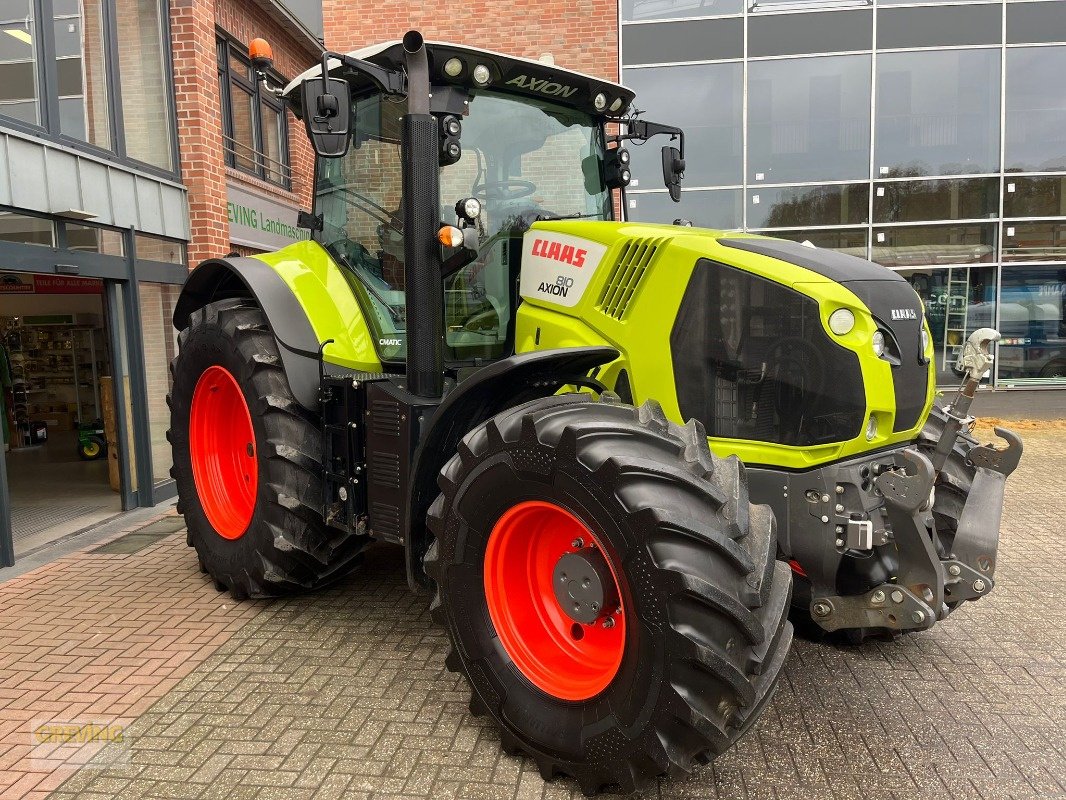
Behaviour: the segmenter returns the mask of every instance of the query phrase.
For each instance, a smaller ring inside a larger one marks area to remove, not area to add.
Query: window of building
[[[822,186],[779,187],[752,188],[748,190],[747,225],[753,228],[778,228],[804,226],[865,224],[868,220],[869,185],[864,183]]]
[[[1066,176],[1061,175],[1028,177],[1008,175],[1004,183],[1004,217],[1023,217],[1066,216]]]
[[[1008,3],[1006,10],[1007,32],[1007,44],[1049,42],[1060,42],[1064,39],[1066,27],[1066,4],[1057,0],[1053,2],[1044,2]]]
[[[744,9],[744,0],[620,0],[622,21],[634,21],[727,15],[732,14],[741,14]]]
[[[104,42],[107,28],[104,18],[105,3],[100,0],[53,0],[53,24],[61,133],[106,149],[111,149],[111,121],[109,113],[108,75]]]
[[[123,232],[119,230],[65,222],[64,227],[67,249],[118,256],[123,256],[125,252]]]
[[[869,55],[754,61],[748,67],[748,182],[784,183],[869,178],[870,120],[870,79],[871,59]]]
[[[1002,7],[998,3],[990,4],[886,9],[878,12],[877,31],[879,48],[908,48],[968,45],[997,44],[1001,41]]]
[[[1030,171],[1066,170],[1066,85],[1062,78],[1066,71],[1066,46],[1009,48],[1006,53],[1005,134],[1004,166],[1007,170]],[[1066,38],[1066,30],[1059,30],[1059,35]]]
[[[742,191],[733,189],[717,190],[686,190],[682,194],[680,203],[674,203],[665,191],[631,193],[627,194],[628,205],[627,218],[644,222],[672,223],[676,219],[686,219],[696,226],[722,230],[739,229],[743,223]]]
[[[991,172],[999,168],[1000,51],[986,49],[881,53],[877,60],[877,77],[875,177],[968,174]]]
[[[905,226],[874,229],[871,260],[889,267],[900,267],[949,264],[973,264],[994,262],[996,250],[996,224],[971,224],[965,225]]]
[[[866,9],[823,13],[774,14],[761,17],[750,17],[748,24],[748,57],[774,56],[813,53],[849,52],[872,49],[872,13]]]
[[[138,260],[145,260],[176,264],[185,264],[185,248],[183,243],[175,240],[141,234],[135,234],[136,256]]]
[[[995,327],[996,299],[996,267],[949,266],[899,270],[923,301],[934,347],[937,385],[959,385],[961,376],[954,368],[960,348],[972,332],[982,327]]]
[[[997,364],[999,380],[1030,380],[1036,383],[1066,384],[1066,329],[1064,323],[1066,308],[1066,267],[1022,267],[1013,266],[1002,268],[999,331],[1004,335],[998,346]]]
[[[41,115],[38,99],[37,40],[34,0],[6,0],[0,3],[0,76],[0,114],[31,124],[39,124]]]
[[[1066,261],[1066,221],[1043,221],[1041,222],[1007,223],[1004,228],[1003,261]]]
[[[809,242],[816,247],[835,250],[850,255],[861,258],[867,258],[867,229],[863,228],[856,229],[790,230],[775,230],[766,232],[765,235],[798,242]]]
[[[914,221],[995,218],[998,214],[999,204],[999,178],[975,178],[953,180],[890,181],[877,184],[875,188],[874,207],[874,222],[910,222]]]
[[[45,135],[65,141],[77,140],[172,174],[175,170],[174,151],[173,87],[166,45],[168,23],[163,0],[53,0],[43,8],[50,9],[51,19],[39,19],[41,3],[33,0],[0,0],[0,63],[0,116],[46,129]]]
[[[285,110],[280,100],[262,89],[241,46],[224,37],[217,39],[218,71],[223,122],[223,134],[228,165],[273,183],[288,187],[291,179]],[[284,79],[274,74],[273,81],[284,85]]]
[[[0,242],[6,242],[47,246],[54,246],[54,227],[51,221],[47,219],[0,210]]]
[[[644,118],[680,126],[685,132],[686,160],[685,187],[739,185],[742,179],[743,67],[739,62],[672,67],[659,67],[625,70],[623,82],[637,92],[638,106],[646,111]],[[661,145],[657,139],[641,147],[630,147],[634,176],[643,189],[662,187]]]
[[[168,21],[163,11],[162,0],[114,0],[119,45],[119,68],[126,153],[132,158],[169,171],[174,169],[173,127],[170,112],[171,81],[164,57],[164,36]]]

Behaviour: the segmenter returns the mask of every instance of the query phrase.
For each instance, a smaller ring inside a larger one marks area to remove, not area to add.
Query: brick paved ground
[[[347,584],[312,597],[235,607],[200,576],[180,534],[133,556],[80,556],[0,587],[0,654],[22,641],[18,663],[0,662],[0,718],[6,726],[22,718],[10,710],[41,705],[9,687],[17,685],[58,702],[56,714],[67,714],[81,692],[101,691],[79,676],[100,675],[108,685],[131,687],[137,674],[154,685],[121,714],[136,715],[183,671],[187,673],[128,728],[119,766],[81,768],[51,795],[56,800],[119,798],[233,798],[374,797],[567,798],[579,794],[569,780],[543,784],[531,762],[501,755],[493,727],[467,713],[463,682],[444,670],[445,637],[429,623],[424,599],[408,595],[397,550],[371,551],[364,569]],[[736,749],[684,782],[663,783],[658,796],[696,798],[1066,798],[1066,571],[1062,518],[1066,515],[1066,436],[1029,434],[1028,453],[1009,490],[996,591],[982,603],[970,604],[933,631],[852,649],[798,641],[779,692],[761,721]],[[121,648],[141,646],[142,637],[155,637],[134,660],[158,650],[159,664],[128,666]],[[84,641],[93,630],[119,650]],[[52,614],[36,634],[28,627],[36,615]],[[105,699],[92,713],[120,713]],[[8,757],[0,765],[11,776],[21,768]],[[82,639],[66,646],[67,630],[79,631]]]

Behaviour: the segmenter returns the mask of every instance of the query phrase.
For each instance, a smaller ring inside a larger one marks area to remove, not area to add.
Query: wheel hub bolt
[[[835,545],[838,547],[843,547],[845,543],[844,539],[840,538],[839,538],[835,540]]]
[[[876,590],[871,596],[871,601],[876,604],[880,604],[885,602],[886,597],[885,592],[881,590]]]
[[[841,504],[836,504],[835,508],[835,512],[839,514],[844,512],[844,506]]]
[[[973,584],[973,590],[978,593],[982,593],[986,591],[987,586],[986,582],[982,579],[976,579]]]
[[[953,564],[948,567],[948,573],[953,576],[959,576],[961,573],[961,569],[958,564]]]
[[[584,543],[583,539],[579,537],[575,539],[571,542],[571,547],[575,549],[580,549],[584,547]]]
[[[831,607],[827,603],[819,602],[814,605],[813,610],[816,616],[823,617],[828,616],[831,611]]]
[[[925,616],[923,612],[919,610],[917,610],[912,613],[912,619],[915,623],[920,624],[925,620]]]
[[[608,617],[603,620],[602,627],[606,629],[614,628],[615,622],[612,617]]]
[[[904,598],[904,594],[898,590],[896,590],[891,593],[891,598],[893,602],[898,604],[903,602]]]

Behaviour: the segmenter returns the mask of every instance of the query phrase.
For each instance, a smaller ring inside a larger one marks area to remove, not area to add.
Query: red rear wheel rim
[[[257,493],[258,475],[254,432],[249,408],[237,381],[229,371],[220,366],[211,366],[201,375],[194,390],[190,415],[190,453],[193,476],[199,500],[208,520],[219,535],[231,540],[240,538],[246,531],[253,515]]]
[[[569,701],[585,700],[602,692],[616,676],[625,650],[625,613],[621,606],[610,617],[614,627],[604,627],[603,618],[590,625],[579,625],[562,611],[554,593],[553,571],[562,554],[575,552],[574,541],[579,538],[603,551],[602,544],[574,514],[548,501],[526,501],[513,506],[502,515],[491,532],[485,554],[484,585],[489,614],[503,648],[524,677],[550,696]],[[607,557],[616,596],[621,597],[616,569]]]

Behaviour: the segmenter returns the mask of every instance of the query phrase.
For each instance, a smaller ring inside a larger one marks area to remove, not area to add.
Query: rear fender
[[[315,242],[300,242],[279,251],[258,256],[211,259],[201,264],[189,275],[175,309],[174,324],[179,330],[187,326],[192,312],[212,302],[233,297],[250,297],[262,308],[280,349],[283,365],[292,390],[299,403],[310,411],[317,411],[321,358],[328,362],[331,373],[340,374],[353,371],[376,372],[381,370],[368,324],[345,271]]]
[[[297,297],[283,279],[270,266],[254,258],[235,257],[205,261],[189,274],[176,306],[173,321],[178,331],[188,327],[192,313],[212,302],[235,297],[248,297],[254,300],[263,311],[277,341],[286,375],[294,395],[300,404],[310,411],[318,410],[319,368],[319,352],[321,345]]]
[[[438,407],[420,441],[415,453],[410,486],[408,522],[404,535],[408,582],[416,590],[428,584],[421,561],[429,545],[429,535],[425,525],[427,511],[438,494],[437,477],[443,467],[455,452],[460,441],[470,430],[504,410],[530,400],[555,394],[574,379],[585,376],[593,369],[617,358],[619,353],[611,347],[577,347],[523,353],[499,360],[479,370],[456,386]]]

